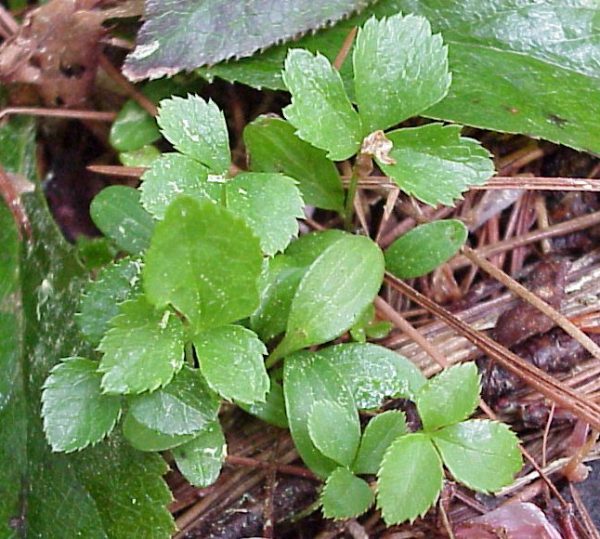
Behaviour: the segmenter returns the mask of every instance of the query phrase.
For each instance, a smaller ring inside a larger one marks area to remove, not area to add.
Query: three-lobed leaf
[[[278,172],[294,178],[298,183],[298,187],[306,204],[343,213],[344,205],[344,194],[339,174],[334,164],[326,156],[326,152],[313,146],[296,136],[294,127],[288,122],[280,118],[265,115],[259,117],[244,128],[244,140],[249,157],[251,170],[261,172]]]
[[[426,274],[433,270],[456,254],[467,239],[468,229],[461,221],[453,219],[435,221],[418,226],[403,235],[391,244],[385,251],[386,270],[398,277],[404,279],[418,277]]]
[[[269,378],[264,363],[263,357],[267,352],[265,345],[260,341],[255,333],[248,329],[237,325],[225,325],[204,331],[195,336],[193,340],[201,371],[209,386],[224,398],[250,404],[257,402],[263,402],[269,389]]]
[[[80,357],[66,358],[53,368],[44,385],[42,396],[42,414],[44,421],[44,431],[53,451],[69,452],[82,449],[101,440],[112,431],[121,413],[120,397],[102,394],[100,384],[102,376],[97,370],[97,362]]]
[[[181,196],[171,203],[165,214],[164,220],[158,223],[145,259],[143,274],[144,289],[150,301],[158,307],[171,305],[183,314],[197,328],[208,328],[230,323],[248,316],[255,310],[259,302],[258,280],[261,274],[262,256],[259,241],[244,222],[227,210],[209,202],[200,202],[188,196]]]
[[[512,483],[515,475],[521,468],[522,464],[521,454],[518,447],[518,437],[504,424],[486,420],[470,420],[446,427],[432,434],[432,440],[439,451],[445,465],[450,471],[456,480],[464,484],[471,489],[487,493],[496,491]]]
[[[216,174],[221,174],[227,172],[231,161],[227,128],[223,113],[214,102],[204,100],[196,95],[188,95],[188,98],[174,97],[160,101],[158,121],[161,131],[167,140],[180,152],[199,161]]]
[[[396,162],[391,164],[378,160],[379,167],[405,192],[432,206],[439,204],[453,205],[455,200],[472,185],[482,185],[494,174],[494,167],[489,153],[475,140],[460,136],[461,127],[456,125],[445,125],[435,123],[418,127],[401,129],[385,134],[394,146],[388,155]]]
[[[361,122],[346,93],[341,77],[325,57],[319,54],[315,55],[303,49],[291,49],[286,59],[283,75],[286,86],[292,96],[292,103],[283,110],[284,116],[296,129],[296,135],[316,147],[326,150],[330,159],[338,161],[346,159],[358,152],[362,139],[362,129]]]
[[[323,513],[326,518],[338,519],[345,519],[354,518],[360,515],[369,509],[373,503],[374,499],[373,492],[367,483],[362,479],[355,476],[347,468],[339,467],[333,471],[326,481],[320,497],[320,501]]]
[[[475,410],[479,402],[480,386],[480,378],[476,365],[472,362],[454,366],[442,372],[426,382],[419,392],[416,399],[417,408],[425,430],[432,430],[459,422],[470,416]]]
[[[111,327],[100,342],[98,349],[104,354],[98,368],[104,375],[102,379],[103,392],[115,394],[135,394],[154,390],[169,383],[173,377],[183,366],[184,332],[182,321],[170,310],[156,310],[146,300],[143,295],[124,303],[120,306],[120,313],[109,322]]]
[[[355,95],[365,135],[376,130],[384,130],[422,112],[442,99],[448,91],[451,79],[448,69],[448,58],[447,47],[443,45],[441,35],[432,35],[430,24],[424,17],[399,14],[379,20],[370,18],[358,32],[353,55]]]
[[[428,436],[422,433],[414,433],[402,436],[390,445],[384,457],[378,473],[378,491],[377,506],[381,509],[383,518],[388,526],[401,523],[408,520],[412,521],[419,516],[424,515],[437,499],[442,488],[443,474],[442,463],[436,450]]]

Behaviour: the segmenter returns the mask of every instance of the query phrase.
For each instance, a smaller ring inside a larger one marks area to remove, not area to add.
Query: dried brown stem
[[[349,32],[346,37],[337,55],[332,64],[335,69],[339,71],[344,63],[350,51],[354,41],[358,28],[354,26]]]
[[[43,117],[50,117],[70,119],[87,120],[105,122],[113,122],[116,117],[116,112],[106,112],[90,110],[61,109],[57,109],[38,107],[8,107],[0,110],[0,119],[13,115],[25,115]]]

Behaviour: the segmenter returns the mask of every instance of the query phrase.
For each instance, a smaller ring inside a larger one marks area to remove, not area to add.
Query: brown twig
[[[340,70],[350,51],[357,33],[357,27],[353,27],[349,32],[346,37],[337,55],[332,64],[335,69],[339,71]]]
[[[253,468],[267,469],[275,468],[278,472],[305,478],[317,481],[321,481],[311,471],[303,467],[285,464],[267,462],[257,459],[249,457],[244,457],[232,455],[228,455],[226,458],[226,462],[231,465],[248,467]]]
[[[117,114],[114,112],[107,112],[88,110],[62,109],[57,109],[38,107],[8,107],[0,110],[0,119],[13,115],[23,115],[43,117],[49,117],[107,122],[113,122]]]

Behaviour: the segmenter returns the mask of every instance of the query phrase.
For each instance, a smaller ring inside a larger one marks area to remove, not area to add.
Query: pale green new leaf
[[[362,128],[359,116],[353,107],[345,91],[341,77],[325,57],[319,54],[315,55],[303,49],[292,49],[288,53],[283,74],[285,84],[292,96],[292,103],[283,110],[286,119],[296,128],[296,135],[316,147],[327,151],[329,159],[338,161],[346,159],[358,152],[362,139]]]
[[[382,511],[382,515],[385,522],[389,526],[407,521],[412,521],[419,516],[423,516],[436,501],[442,488],[443,472],[441,460],[429,437],[421,433],[416,433],[403,436],[399,438],[389,446],[378,473],[378,490],[377,505]]]
[[[373,492],[367,483],[362,479],[355,476],[347,469],[343,467],[339,467],[331,473],[326,482],[320,497],[320,501],[323,513],[326,518],[338,519],[345,519],[354,518],[360,515],[369,509],[373,503],[374,499]]]
[[[178,151],[198,160],[216,174],[221,174],[227,172],[231,161],[227,128],[224,116],[215,103],[209,100],[208,102],[196,95],[188,95],[188,98],[174,97],[161,101],[157,120],[162,133],[169,140]]]
[[[383,255],[378,246],[368,238],[361,236],[348,236],[342,238],[326,249],[314,262],[303,277],[292,301],[285,337],[276,350],[275,357],[280,357],[305,347],[326,342],[335,338],[347,331],[353,325],[365,308],[375,297],[381,285],[384,271]]]
[[[267,349],[254,332],[241,326],[235,325],[225,325],[202,332],[195,336],[193,340],[201,371],[209,386],[224,398],[250,404],[257,402],[263,402],[269,389],[269,378],[264,363],[263,356],[267,354]]]
[[[262,256],[259,241],[245,223],[226,209],[217,206],[210,202],[199,202],[192,198],[183,196],[176,199],[167,209],[164,220],[158,223],[147,254],[143,271],[143,285],[150,301],[157,306],[164,307],[170,304],[183,314],[198,328],[206,328],[226,324],[249,316],[259,304],[258,280],[261,274]]]
[[[347,387],[351,390],[358,409],[371,409],[378,408],[386,397],[400,397],[413,399],[426,380],[420,371],[412,362],[395,352],[384,347],[368,343],[344,343],[319,350],[318,354],[334,368],[344,380]]]
[[[425,17],[396,15],[379,20],[372,18],[359,30],[353,55],[355,95],[365,135],[376,130],[384,130],[420,113],[440,100],[447,94],[451,79],[448,69],[448,52],[440,35],[432,35],[430,24]]]
[[[467,239],[468,229],[461,221],[452,219],[435,221],[418,226],[401,236],[389,246],[385,253],[386,270],[402,279],[415,278],[429,273],[456,254]]]
[[[326,152],[312,146],[296,136],[294,127],[283,119],[271,116],[260,116],[244,128],[244,140],[249,157],[251,170],[261,172],[278,172],[294,178],[298,183],[298,187],[306,204],[320,208],[333,210],[341,213],[344,209],[344,193],[338,171],[334,163],[326,157]]]
[[[421,389],[417,396],[416,401],[418,411],[425,430],[434,430],[444,426],[451,425],[467,418],[474,412],[479,402],[480,386],[480,378],[476,365],[472,362],[449,367],[428,381]]]
[[[219,204],[221,197],[222,184],[211,180],[205,166],[191,157],[176,153],[168,153],[162,155],[152,163],[151,167],[143,174],[140,188],[141,194],[141,202],[146,210],[158,219],[163,219],[166,209],[175,198],[181,195],[188,195],[199,200],[207,200]]]
[[[390,445],[400,436],[407,433],[406,421],[405,414],[400,411],[390,410],[376,416],[369,421],[362,436],[357,456],[352,466],[352,470],[356,473],[361,474],[376,474],[380,466],[385,453]]]
[[[104,373],[101,386],[104,392],[115,394],[135,394],[154,390],[169,383],[173,377],[183,366],[184,331],[182,321],[170,310],[155,310],[142,295],[137,298],[123,303],[120,308],[120,313],[110,321],[111,328],[102,339],[98,348],[104,355],[97,370]]]
[[[226,206],[236,215],[244,219],[260,241],[263,252],[270,256],[285,249],[293,237],[298,235],[299,226],[297,219],[304,216],[303,208],[304,204],[296,183],[292,178],[276,173],[240,173],[226,184]]]
[[[360,425],[357,411],[342,406],[335,401],[325,400],[318,400],[313,403],[308,419],[308,425],[309,435],[313,443],[321,453],[340,464],[344,466],[350,466],[355,458],[360,440]]]
[[[440,452],[444,463],[456,480],[464,484],[471,489],[483,492],[494,492],[512,483],[517,472],[521,469],[522,460],[518,445],[519,441],[517,437],[506,424],[485,420],[470,420],[446,427],[432,434],[433,441]]]
[[[80,298],[79,309],[76,319],[82,332],[92,344],[98,344],[102,337],[108,329],[110,320],[118,314],[120,303],[131,298],[138,290],[140,281],[141,263],[138,259],[125,258],[100,270],[96,279],[87,284]]]
[[[140,254],[148,247],[154,228],[154,222],[150,214],[145,211],[140,202],[140,194],[136,189],[121,185],[115,185],[103,189],[93,200],[90,207],[90,214],[97,227],[121,249],[131,254]]]
[[[180,471],[187,480],[193,485],[201,488],[209,486],[217,480],[226,454],[226,441],[219,421],[213,421],[192,440],[173,449],[172,454]]]
[[[396,164],[388,164],[378,161],[380,167],[402,190],[428,204],[434,206],[438,204],[453,205],[455,200],[472,185],[482,185],[494,174],[494,167],[489,153],[476,141],[470,138],[460,137],[461,126],[434,123],[419,127],[396,130],[385,135],[394,144],[390,156]]]
[[[209,389],[197,370],[185,366],[167,386],[151,393],[147,393],[131,398],[129,405],[129,413],[140,423],[150,429],[166,435],[194,434],[205,428],[210,423],[216,419],[220,404],[219,397]]]
[[[121,410],[120,397],[101,394],[100,384],[102,375],[97,372],[97,362],[78,357],[65,359],[53,368],[44,385],[42,396],[42,414],[44,421],[44,431],[53,451],[69,452],[82,449],[98,442],[111,432],[119,418]]]
[[[132,447],[140,451],[151,452],[164,451],[176,447],[192,440],[197,435],[193,434],[169,435],[153,430],[138,422],[131,413],[127,413],[122,425],[123,435]]]
[[[349,417],[356,413],[356,407],[351,393],[338,373],[316,353],[306,352],[300,352],[286,358],[284,365],[284,381],[283,385],[286,408],[290,429],[294,443],[304,463],[314,472],[323,478],[329,475],[338,465],[319,451],[310,437],[308,424],[313,405],[317,401],[323,400],[336,403],[341,406]]]

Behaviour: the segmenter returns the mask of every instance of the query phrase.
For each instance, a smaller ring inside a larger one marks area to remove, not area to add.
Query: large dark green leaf
[[[82,342],[74,318],[78,294],[84,282],[83,268],[79,266],[72,251],[62,239],[46,208],[40,191],[26,198],[25,204],[32,226],[32,240],[18,250],[15,231],[6,208],[0,202],[0,242],[3,251],[11,251],[10,263],[0,263],[0,282],[10,284],[0,301],[0,364],[3,373],[0,389],[0,459],[7,465],[0,467],[0,537],[45,537],[128,538],[133,528],[144,537],[168,538],[173,530],[172,520],[164,506],[170,501],[169,491],[159,476],[166,471],[166,464],[157,456],[141,454],[124,445],[118,437],[75,455],[52,454],[43,433],[41,417],[41,387],[51,368],[60,358],[90,352]],[[0,161],[8,168],[33,177],[31,167],[34,144],[32,123],[8,125],[0,128],[0,139],[10,142],[0,144]],[[20,253],[20,266],[15,263]],[[24,136],[27,144],[20,144]]]

